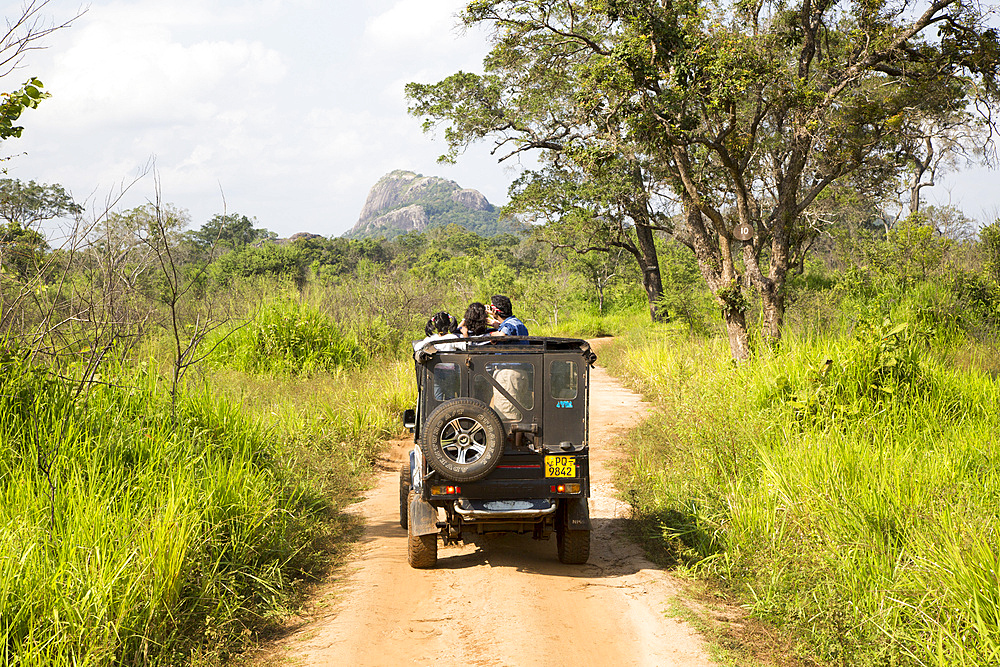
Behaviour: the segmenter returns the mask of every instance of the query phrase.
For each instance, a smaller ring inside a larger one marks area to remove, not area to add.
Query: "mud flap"
[[[566,505],[567,519],[567,528],[570,530],[591,530],[588,501],[585,497],[577,500],[567,501]]]
[[[413,535],[425,535],[440,532],[437,526],[438,516],[437,509],[428,502],[417,496],[413,496],[410,501],[408,523],[409,521],[409,529]]]

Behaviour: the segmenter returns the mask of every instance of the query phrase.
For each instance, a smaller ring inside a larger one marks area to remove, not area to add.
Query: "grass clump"
[[[997,529],[1000,525],[1000,475],[995,466],[1000,415],[1000,389],[988,374],[956,370],[930,350],[935,340],[917,324],[873,319],[857,327],[852,338],[783,341],[783,349],[737,367],[726,360],[724,343],[634,338],[602,358],[660,405],[660,414],[640,429],[618,483],[629,491],[646,538],[654,544],[661,558],[727,584],[758,617],[790,629],[801,639],[801,652],[827,665],[987,665],[999,662]]]
[[[361,345],[319,309],[287,300],[266,302],[247,322],[215,340],[211,359],[214,363],[253,374],[278,373],[307,375],[318,372],[334,372],[339,369],[363,365],[366,356]]]

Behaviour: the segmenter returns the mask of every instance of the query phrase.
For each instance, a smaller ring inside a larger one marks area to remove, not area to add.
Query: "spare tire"
[[[446,401],[433,410],[424,425],[421,440],[421,448],[430,466],[441,475],[450,480],[458,482],[472,482],[483,478],[491,472],[499,462],[504,450],[504,430],[500,417],[485,403],[475,398],[461,397]]]

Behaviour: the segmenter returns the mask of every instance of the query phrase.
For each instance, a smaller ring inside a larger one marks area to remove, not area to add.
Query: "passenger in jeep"
[[[490,316],[489,324],[496,327],[496,331],[492,332],[492,336],[525,336],[529,335],[526,325],[519,319],[513,315],[511,300],[505,295],[494,295],[491,299],[491,304],[487,309]]]
[[[434,314],[426,323],[425,330],[426,338],[414,344],[414,350],[419,349],[429,342],[460,338],[458,323],[454,317],[443,310]],[[465,348],[461,345],[452,343],[439,343],[436,349],[444,351],[452,351]]]
[[[530,365],[522,364],[500,363],[494,365],[493,376],[499,386],[517,402],[525,406],[531,405],[529,398],[531,391]],[[522,321],[513,315],[511,300],[505,295],[494,295],[487,310],[490,318],[490,324],[496,327],[496,331],[492,332],[490,336],[529,336],[528,330]],[[515,404],[499,391],[494,391],[489,404],[505,421],[518,422],[523,417]]]
[[[453,316],[443,310],[434,314],[427,322],[425,326],[426,337],[422,340],[414,343],[414,350],[419,350],[429,343],[434,342],[436,350],[446,352],[458,351],[465,349],[465,342],[446,342],[460,337],[457,320]],[[458,369],[452,364],[442,364],[435,368],[434,394],[436,399],[441,401],[453,398],[459,393],[459,378]]]
[[[481,302],[471,302],[467,308],[463,319],[459,326],[462,335],[466,337],[481,336],[489,333],[488,315],[486,307]]]

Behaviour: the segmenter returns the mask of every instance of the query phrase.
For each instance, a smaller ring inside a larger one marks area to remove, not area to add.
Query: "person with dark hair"
[[[454,351],[462,348],[460,344],[436,342],[459,337],[458,325],[454,317],[445,311],[439,311],[429,318],[425,325],[426,338],[414,344],[414,349],[418,350],[428,343],[435,342],[435,347],[440,351]]]
[[[439,311],[429,318],[425,326],[425,335],[429,337],[435,334],[443,335],[448,334],[458,334],[458,324],[455,317],[444,311]]]
[[[501,295],[494,295],[491,299],[491,304],[488,309],[493,318],[490,323],[496,325],[496,331],[490,334],[496,336],[529,336],[528,329],[522,321],[513,315],[511,301],[507,296]]]
[[[456,318],[444,311],[439,311],[429,318],[425,326],[426,338],[414,344],[414,349],[419,350],[429,343],[433,343],[434,349],[440,352],[455,352],[465,348],[465,343],[459,342],[444,342],[450,339],[456,339],[460,337]],[[460,378],[458,366],[453,362],[436,364],[433,369],[434,382],[433,389],[435,399],[439,401],[447,400],[458,396]]]
[[[464,318],[459,326],[462,335],[467,337],[487,335],[490,331],[486,306],[479,302],[471,302],[465,312]]]

